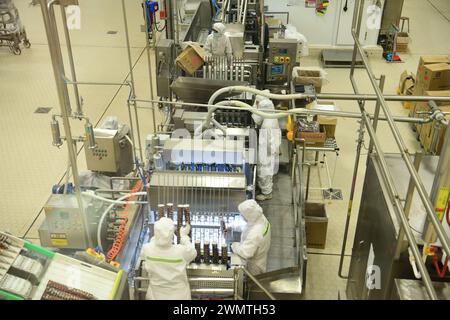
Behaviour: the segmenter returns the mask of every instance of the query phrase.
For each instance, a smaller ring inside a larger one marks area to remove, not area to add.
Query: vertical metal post
[[[146,29],[145,27],[146,33],[145,31],[146,37],[146,45],[147,57],[149,72],[150,94],[150,100],[154,100],[153,77],[152,67],[151,60],[151,51],[152,47],[154,50],[155,38],[156,36],[154,30],[155,32],[153,25],[150,26],[150,20],[149,22],[147,18],[147,14],[145,11]],[[155,106],[153,102],[151,104],[152,108],[153,126],[154,132],[155,134],[157,130],[156,123]],[[149,27],[151,27],[152,40],[150,43],[150,38]],[[144,5],[144,10],[146,10],[145,7],[145,2]],[[143,160],[141,154],[141,161]]]
[[[76,74],[74,61],[72,47],[71,43],[70,36],[67,24],[67,20],[65,8],[63,5],[60,5],[61,13],[63,24],[64,33],[68,52],[69,61],[71,72],[72,80],[74,83],[73,85],[75,98],[77,107],[76,115],[81,116],[83,115],[81,100],[79,93]]]
[[[436,207],[439,198],[447,193],[447,202],[448,200],[448,190],[450,187],[450,130],[448,125],[446,132],[443,145],[439,159],[438,166],[436,172],[435,177],[430,195],[431,203]],[[437,237],[436,231],[432,225],[430,225],[428,220],[427,225],[424,231],[424,240],[428,243],[432,243],[436,241]]]
[[[48,5],[46,0],[39,0],[43,17],[53,69],[61,112],[66,139],[68,148],[70,165],[71,165],[74,184],[75,193],[78,205],[80,209],[83,223],[85,230],[89,230],[89,227],[85,213],[79,182],[76,152],[73,147],[74,143],[71,130],[69,118],[70,112],[70,103],[67,86],[63,80],[64,74],[64,67],[61,50],[59,43],[58,35],[56,27],[56,22],[54,18],[53,6],[56,1],[51,1]],[[92,247],[93,243],[88,231],[85,235],[88,245]]]
[[[137,103],[135,100],[136,96],[134,76],[132,59],[129,35],[127,15],[126,11],[125,0],[121,0],[122,6],[125,32],[127,49],[129,68],[130,77],[132,90],[132,97],[136,120],[136,127],[137,135],[140,157],[141,162],[143,161],[142,144],[141,146],[140,130],[138,117],[137,110]],[[129,121],[132,121],[131,117]]]
[[[349,277],[342,274],[343,269],[343,265],[350,223],[354,197],[356,189],[356,184],[358,175],[359,165],[364,138],[364,122],[365,121],[361,120],[360,125],[358,132],[358,141],[354,168],[350,193],[347,211],[346,224],[345,224],[343,240],[341,250],[339,266],[338,273],[339,277],[346,279]],[[357,28],[357,33],[359,36],[360,28],[360,22],[362,14],[362,11],[359,6],[361,2],[356,2],[355,5],[353,18],[352,25],[352,29]],[[353,56],[350,73],[350,78],[353,89],[358,94],[358,89],[354,80],[353,74],[354,76],[355,65],[357,50],[356,43],[353,52]],[[361,100],[357,100],[361,110],[364,110],[365,101]]]
[[[372,125],[375,131],[377,130],[378,121],[379,117],[380,109],[381,106],[379,101],[377,100],[375,108],[374,117]],[[380,78],[379,86],[381,91],[382,92],[383,92],[385,83],[385,76],[383,73]],[[371,154],[373,150],[373,142],[371,139],[369,146],[369,154]]]
[[[172,0],[166,0],[164,1],[166,13],[166,39],[172,39],[176,40],[174,34],[174,18],[173,20],[174,15],[172,3]]]
[[[412,178],[410,178],[405,201],[404,210],[405,215],[408,219],[412,203],[415,187],[414,182]],[[405,236],[404,228],[400,224],[400,228],[397,243],[395,254],[395,258],[397,259],[399,258],[403,248],[402,248]],[[415,155],[414,162],[414,166],[417,172],[419,172],[420,165],[423,158],[423,153],[419,151]]]

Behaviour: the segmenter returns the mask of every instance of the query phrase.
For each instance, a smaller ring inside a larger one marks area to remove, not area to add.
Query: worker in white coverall
[[[252,117],[256,124],[260,127],[258,141],[257,183],[261,193],[256,196],[256,200],[261,201],[272,199],[273,179],[273,175],[277,173],[279,166],[279,157],[281,141],[281,132],[278,121],[277,119],[267,119],[253,113]],[[267,111],[276,110],[271,100],[262,96],[256,96],[254,107],[261,111]]]
[[[271,236],[270,223],[264,215],[262,209],[255,200],[246,200],[237,207],[239,211],[246,223],[244,224],[237,222],[226,226],[228,230],[232,229],[232,230],[242,232],[240,242],[236,242],[232,244],[232,252],[246,261],[246,267],[251,274],[256,275],[266,272],[267,266],[267,259],[271,241]]]
[[[207,36],[206,42],[204,46],[205,51],[210,55],[215,56],[223,56],[232,57],[232,48],[230,40],[225,34],[226,26],[222,23],[215,23],[212,28],[212,33]]]
[[[191,300],[191,295],[190,288],[187,276],[186,269],[187,265],[195,259],[197,253],[189,238],[190,225],[181,228],[180,233],[181,239],[179,244],[173,244],[173,241],[175,228],[171,219],[163,217],[154,224],[154,235],[150,242],[144,245],[141,254],[141,259],[144,260],[144,267],[148,274],[149,278],[149,285],[146,297],[147,300]]]

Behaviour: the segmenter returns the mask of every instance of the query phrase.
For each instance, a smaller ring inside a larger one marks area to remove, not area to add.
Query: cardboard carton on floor
[[[396,43],[396,51],[399,52],[407,52],[408,50],[408,45],[410,41],[410,38],[408,33],[406,32],[400,32],[397,34]]]
[[[422,78],[422,74],[424,70],[424,66],[429,64],[442,63],[450,64],[450,56],[446,55],[425,55],[420,57],[419,63],[416,75],[416,79],[420,79]]]
[[[305,225],[306,233],[307,247],[321,249],[325,249],[326,243],[327,232],[328,222],[328,217],[326,209],[324,203],[305,202]]]

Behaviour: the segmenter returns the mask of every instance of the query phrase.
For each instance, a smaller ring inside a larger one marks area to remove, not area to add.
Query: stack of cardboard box
[[[416,96],[450,96],[450,56],[441,55],[439,56],[422,56],[420,60],[417,72],[413,95]],[[439,133],[436,129],[436,123],[432,122],[424,125],[416,125],[417,133],[421,143],[426,151],[439,154],[442,146],[442,139],[446,128],[442,128]],[[429,105],[425,102],[419,102],[414,104],[410,109],[410,117],[421,117],[420,113],[430,111]],[[437,103],[441,110],[446,111],[450,110],[450,104]],[[434,140],[438,142],[432,145]]]

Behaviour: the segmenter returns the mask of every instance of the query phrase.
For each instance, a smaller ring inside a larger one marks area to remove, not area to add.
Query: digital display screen
[[[279,74],[283,74],[284,66],[282,65],[273,65],[271,68],[271,73],[276,75]]]
[[[279,54],[287,54],[288,53],[288,49],[287,48],[283,48],[278,50]]]

